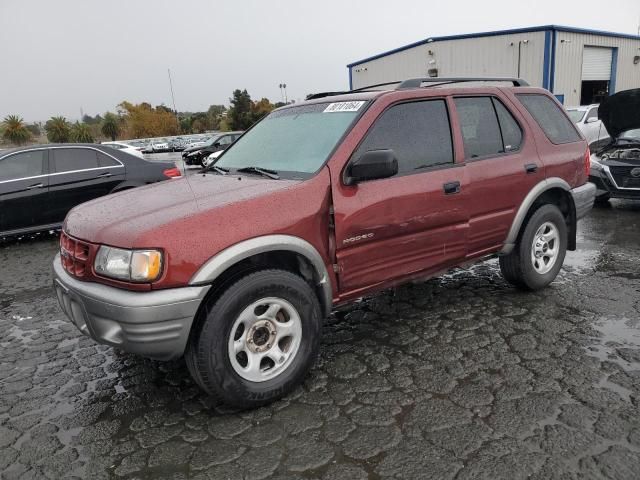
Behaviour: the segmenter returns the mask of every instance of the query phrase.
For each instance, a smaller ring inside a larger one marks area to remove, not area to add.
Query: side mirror
[[[380,179],[392,177],[398,173],[398,162],[392,149],[384,149],[382,150],[375,150],[367,151],[349,165],[345,182],[348,185],[353,185],[363,181]]]
[[[596,117],[591,117],[587,119],[585,123],[594,123],[598,121],[598,118]]]
[[[218,142],[217,142],[212,145],[215,147],[220,147],[220,143]]]

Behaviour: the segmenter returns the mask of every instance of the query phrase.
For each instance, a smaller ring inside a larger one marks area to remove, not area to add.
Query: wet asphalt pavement
[[[579,252],[570,252],[558,280],[540,293],[519,293],[502,280],[495,260],[424,282],[418,282],[369,298],[333,314],[326,324],[319,359],[304,384],[291,395],[266,408],[240,413],[214,403],[192,383],[183,361],[158,363],[101,346],[80,334],[61,313],[52,290],[51,261],[58,247],[55,234],[0,244],[0,470],[2,478],[140,478],[257,479],[266,478],[343,479],[405,478],[410,479],[634,479],[640,477],[640,203],[614,202],[612,208],[596,209],[579,226]]]

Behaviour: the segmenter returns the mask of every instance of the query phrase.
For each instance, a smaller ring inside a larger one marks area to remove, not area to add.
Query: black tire
[[[555,279],[563,264],[567,247],[567,227],[565,219],[561,211],[555,205],[547,204],[541,206],[531,215],[519,236],[513,251],[507,255],[499,257],[500,268],[504,278],[510,283],[520,289],[533,291],[546,287]],[[550,222],[557,228],[559,236],[559,250],[553,266],[548,272],[542,274],[535,270],[531,257],[532,247],[536,231],[546,222]]]
[[[253,408],[272,402],[294,389],[304,379],[316,356],[320,341],[322,315],[319,302],[311,287],[299,276],[287,271],[271,269],[251,273],[234,282],[218,296],[214,296],[203,309],[191,335],[185,355],[186,364],[194,380],[203,390],[220,401],[237,408]],[[249,381],[238,374],[232,365],[228,350],[228,342],[234,322],[243,310],[254,302],[267,297],[275,297],[286,300],[297,310],[302,326],[301,340],[297,352],[285,369],[275,377],[261,382]]]
[[[610,194],[605,194],[598,196],[595,198],[594,205],[599,206],[609,206]]]

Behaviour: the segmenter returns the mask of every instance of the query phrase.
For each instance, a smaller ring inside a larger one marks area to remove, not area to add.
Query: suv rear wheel
[[[567,226],[562,212],[555,205],[547,204],[537,209],[529,219],[514,249],[509,255],[501,256],[499,262],[503,276],[510,283],[521,289],[532,290],[537,290],[545,287],[555,279],[564,261],[567,245]]]
[[[206,317],[192,333],[186,354],[187,365],[195,381],[208,393],[230,405],[242,408],[252,408],[271,402],[289,392],[302,380],[312,364],[318,350],[322,319],[320,305],[311,287],[300,277],[290,272],[281,270],[263,270],[245,276],[232,285],[208,306],[203,313]]]

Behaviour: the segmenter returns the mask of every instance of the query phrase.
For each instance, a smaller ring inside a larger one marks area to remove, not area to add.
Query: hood
[[[178,227],[181,220],[245,201],[296,185],[300,181],[288,180],[274,180],[248,176],[204,174],[197,174],[178,178],[105,196],[80,205],[71,210],[65,221],[64,230],[71,235],[87,241],[125,247],[135,247],[137,240],[160,227],[170,225]]]
[[[619,92],[604,99],[599,106],[598,116],[605,126],[612,138],[616,138],[622,133],[627,130],[640,128],[640,89],[632,89]]]

